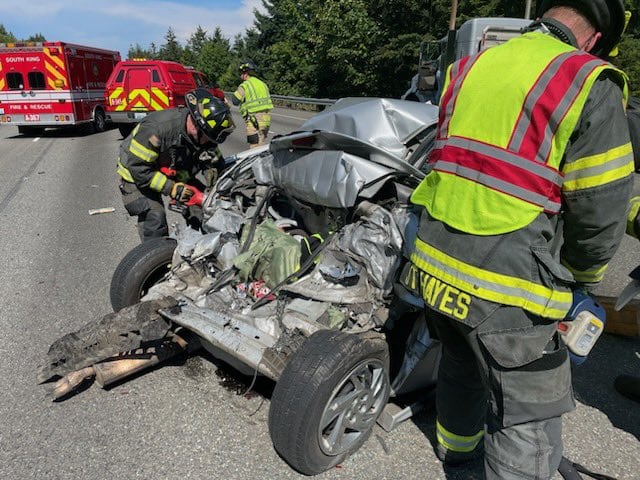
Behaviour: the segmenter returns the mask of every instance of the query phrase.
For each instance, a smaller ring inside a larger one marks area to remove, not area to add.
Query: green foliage
[[[42,42],[46,41],[45,36],[41,33],[37,33],[32,35],[25,39],[19,39],[11,32],[6,30],[3,24],[0,24],[0,43],[25,42]]]
[[[200,50],[195,56],[195,61],[193,64],[197,69],[203,71],[209,77],[210,81],[217,83],[219,79],[226,70],[231,60],[229,40],[223,37],[220,28],[216,28],[212,36],[205,38],[201,45]]]
[[[0,43],[7,43],[16,42],[17,40],[13,33],[9,31],[7,31],[3,24],[0,24]]]
[[[619,55],[613,60],[616,65],[628,74],[630,81],[630,90],[632,95],[636,96],[640,96],[640,38],[636,38],[631,36],[625,36],[619,47]]]
[[[321,97],[365,96],[370,92],[371,83],[376,67],[372,53],[376,50],[382,37],[382,31],[372,18],[367,15],[367,3],[363,0],[327,0],[316,14],[314,23],[317,25],[310,39],[315,53],[314,57],[317,63],[316,89]],[[334,79],[342,79],[347,81],[337,83]]]
[[[41,33],[37,33],[37,34],[29,36],[26,40],[28,42],[42,42],[46,41],[46,40],[45,36]]]
[[[165,39],[166,43],[161,46],[158,52],[158,59],[179,62],[182,60],[183,53],[183,49],[178,41],[176,36],[172,28],[170,27],[165,35]]]
[[[451,0],[262,0],[262,13],[254,11],[254,25],[231,40],[224,37],[217,26],[211,34],[198,25],[183,48],[170,28],[165,37],[165,42],[159,49],[153,45],[147,50],[136,44],[129,49],[129,57],[136,56],[176,60],[201,70],[225,90],[233,92],[239,83],[238,63],[251,59],[257,64],[257,76],[266,81],[272,92],[283,95],[316,97],[367,96],[381,96],[397,98],[405,91],[417,70],[418,52],[422,41],[445,37],[449,27]],[[632,93],[640,94],[640,4],[635,0],[626,0],[633,15],[621,47],[621,54],[615,61],[630,76]],[[456,27],[472,17],[495,16],[524,17],[527,0],[459,0]],[[0,37],[11,34],[0,25]],[[533,1],[530,16],[535,17],[537,7]]]
[[[130,45],[127,56],[128,59],[141,58],[153,59],[156,58],[156,52],[154,52],[150,49],[144,49],[140,44],[136,43],[135,45]]]

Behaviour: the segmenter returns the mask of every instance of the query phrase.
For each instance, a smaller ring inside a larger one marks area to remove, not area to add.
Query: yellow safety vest
[[[413,193],[411,201],[425,207],[431,217],[458,230],[475,236],[510,235],[532,223],[542,212],[559,214],[564,179],[561,165],[568,142],[578,122],[592,86],[602,71],[609,70],[619,77],[625,101],[629,97],[625,74],[600,59],[539,32],[531,32],[457,62],[449,69],[441,102],[436,145],[430,156],[433,169]],[[570,288],[562,286],[553,287],[511,274],[494,272],[473,263],[471,255],[463,261],[448,254],[444,239],[433,245],[417,237],[411,261],[421,271],[473,296],[498,303],[519,307],[546,318],[563,319],[572,303]],[[619,174],[622,179],[628,172],[623,169]],[[490,104],[477,99],[492,99]]]
[[[247,114],[265,111],[273,109],[273,105],[271,99],[268,87],[263,81],[255,77],[250,77],[240,85],[244,92],[244,100],[239,107],[241,115],[246,116]],[[236,98],[243,100],[237,96],[236,93]]]
[[[506,233],[525,227],[543,211],[553,214],[560,212],[563,179],[560,168],[566,146],[580,116],[590,89],[599,75],[606,69],[619,73],[624,89],[625,102],[628,95],[624,74],[602,60],[539,32],[531,32],[457,62],[449,70],[440,106],[440,120],[436,145],[429,158],[434,169],[414,192],[410,200],[425,207],[432,216],[459,230],[476,235],[492,235]],[[490,105],[477,99],[491,99]]]

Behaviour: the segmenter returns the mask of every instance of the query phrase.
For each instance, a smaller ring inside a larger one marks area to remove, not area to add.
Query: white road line
[[[300,117],[282,114],[278,113],[274,113],[272,110],[271,115],[272,116],[277,116],[294,119],[299,120],[307,120],[307,118],[305,117]]]
[[[37,137],[33,139],[32,142],[36,142],[39,141],[41,137]]]

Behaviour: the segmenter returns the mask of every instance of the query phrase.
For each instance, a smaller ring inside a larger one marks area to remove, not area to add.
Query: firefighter
[[[247,136],[247,141],[252,149],[267,142],[266,141],[270,126],[271,120],[270,112],[273,108],[268,86],[261,80],[255,76],[256,65],[251,61],[242,62],[239,68],[242,82],[231,97],[232,103],[240,108],[240,112],[246,122]]]
[[[235,128],[229,107],[203,87],[185,94],[186,108],[160,110],[148,115],[121,144],[117,172],[120,177],[120,189],[125,207],[130,216],[138,216],[138,228],[140,237],[143,242],[152,238],[168,235],[168,228],[162,195],[168,196],[174,201],[191,206],[201,206],[203,199],[202,190],[213,183],[216,169],[225,161],[218,147]],[[206,185],[195,178],[200,171],[204,174]]]
[[[625,212],[632,186],[633,159],[624,107],[629,91],[625,74],[602,59],[617,43],[624,25],[623,0],[541,0],[538,18],[522,35],[453,64],[447,71],[441,102],[436,145],[430,156],[431,171],[412,194],[411,201],[420,207],[421,219],[410,262],[402,271],[402,282],[423,297],[427,314],[443,346],[437,389],[436,455],[447,465],[456,465],[484,455],[485,477],[490,480],[550,479],[557,470],[562,456],[561,415],[575,409],[568,352],[557,332],[557,326],[572,306],[572,288],[591,288],[600,281],[625,231]]]

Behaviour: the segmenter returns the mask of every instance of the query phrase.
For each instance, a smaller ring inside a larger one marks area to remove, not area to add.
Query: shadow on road
[[[43,131],[45,132],[30,134],[32,133],[24,134],[18,133],[16,128],[16,132],[14,135],[6,137],[6,139],[13,140],[32,140],[37,137],[44,138],[63,138],[84,137],[92,135],[98,135],[103,132],[95,132],[91,124],[69,127],[50,128]],[[105,131],[106,132],[116,128],[114,125],[108,124]]]
[[[615,377],[621,374],[640,375],[640,359],[637,354],[640,350],[640,337],[627,337],[605,334],[599,340],[585,363],[573,368],[573,381],[575,396],[582,403],[593,407],[604,413],[615,427],[630,433],[640,440],[640,404],[626,398],[616,392],[613,386]]]

